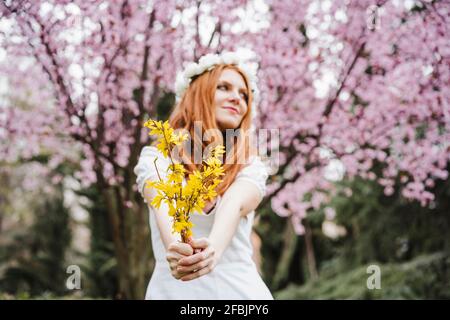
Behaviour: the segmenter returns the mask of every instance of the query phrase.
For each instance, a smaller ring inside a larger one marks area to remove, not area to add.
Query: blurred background
[[[53,0],[2,0],[0,9],[0,299],[142,299],[153,268],[147,209],[137,189],[133,170],[142,147],[152,142],[142,124],[149,118],[166,120],[175,105],[174,87],[177,71],[204,54],[236,49],[257,73],[260,96],[255,122],[259,151],[271,169],[266,196],[258,209],[254,231],[255,259],[263,277],[276,299],[450,299],[450,144],[450,2],[446,0],[366,0],[356,1],[300,0],[154,1],[140,0],[83,1]]]

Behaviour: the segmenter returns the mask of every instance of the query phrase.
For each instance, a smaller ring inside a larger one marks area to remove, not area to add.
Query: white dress
[[[219,262],[211,272],[194,280],[184,282],[176,279],[171,274],[169,265],[166,259],[166,252],[155,218],[156,211],[149,205],[151,237],[152,245],[156,264],[146,291],[145,299],[158,300],[229,300],[242,299],[273,300],[272,295],[262,279],[252,258],[253,250],[250,238],[255,212],[250,212],[245,218],[241,218],[238,228],[229,245],[223,254]],[[158,156],[157,164],[160,175],[166,169],[169,162],[154,146],[143,147],[138,163],[134,169],[137,179],[137,183],[140,193],[143,195],[146,180],[153,180],[157,178],[153,162]],[[268,175],[266,167],[258,157],[253,157],[249,165],[241,170],[236,177],[236,180],[240,179],[250,181],[256,185],[262,196],[265,194],[265,186]],[[190,216],[194,226],[192,230],[195,238],[208,237],[213,225],[216,209],[222,197],[218,196],[214,209],[208,215],[195,213]]]

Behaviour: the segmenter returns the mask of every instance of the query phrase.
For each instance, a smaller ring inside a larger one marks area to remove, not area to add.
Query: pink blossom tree
[[[278,215],[291,218],[296,234],[304,235],[309,269],[312,278],[317,275],[309,225],[302,223],[308,212],[326,204],[333,194],[333,182],[326,176],[332,166],[340,168],[341,176],[350,179],[356,176],[378,181],[385,189],[386,196],[392,194],[395,188],[401,188],[402,196],[425,206],[433,203],[434,196],[430,191],[437,179],[447,179],[446,167],[450,156],[450,89],[450,45],[449,39],[450,5],[448,1],[294,1],[269,1],[271,27],[246,39],[258,55],[262,97],[260,107],[259,127],[280,128],[280,165],[272,179],[269,191],[261,206],[270,205]]]
[[[450,44],[449,40],[450,6],[448,1],[293,1],[288,4],[282,1],[270,1],[272,23],[269,29],[248,39],[260,58],[260,76],[263,95],[260,107],[260,127],[281,128],[280,167],[273,179],[270,192],[265,199],[279,215],[291,217],[297,232],[301,235],[304,231],[301,221],[310,209],[316,209],[329,198],[332,182],[324,177],[333,160],[341,164],[347,178],[358,175],[368,179],[375,179],[384,186],[386,195],[392,194],[395,181],[399,175],[403,197],[419,201],[425,206],[431,203],[435,197],[429,191],[436,179],[447,179],[448,173],[445,169],[450,157],[450,88]],[[375,162],[382,164],[382,174],[377,176],[373,170]]]

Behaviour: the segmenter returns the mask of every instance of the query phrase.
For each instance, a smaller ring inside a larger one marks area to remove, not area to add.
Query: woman
[[[269,290],[262,280],[252,259],[252,246],[250,238],[256,208],[264,196],[267,170],[255,152],[255,148],[248,139],[251,127],[253,92],[256,88],[252,82],[251,73],[242,71],[246,68],[238,65],[239,59],[235,53],[226,53],[220,56],[210,54],[201,58],[198,64],[190,64],[177,82],[177,96],[181,98],[169,120],[172,127],[176,129],[187,129],[191,135],[191,146],[199,147],[204,154],[208,146],[198,134],[198,125],[201,124],[201,133],[209,136],[210,140],[216,143],[227,144],[224,168],[225,172],[222,183],[218,187],[216,200],[206,206],[203,214],[192,213],[191,220],[194,224],[193,231],[194,236],[188,244],[180,242],[180,237],[171,233],[172,220],[167,213],[167,208],[156,209],[149,205],[152,242],[156,265],[147,289],[146,299],[273,299]],[[146,202],[150,203],[156,191],[145,187],[145,181],[158,179],[158,174],[154,168],[154,159],[158,157],[159,174],[163,173],[170,162],[154,146],[144,147],[134,171],[137,176],[137,184]],[[186,168],[190,173],[201,165],[191,147],[185,146],[180,153]],[[239,129],[239,134],[227,139],[227,132],[231,129]]]

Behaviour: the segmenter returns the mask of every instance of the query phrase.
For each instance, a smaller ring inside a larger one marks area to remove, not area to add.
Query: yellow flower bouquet
[[[187,243],[192,234],[192,230],[193,224],[190,220],[190,215],[195,212],[201,213],[208,200],[214,199],[217,195],[215,190],[222,180],[219,178],[225,173],[220,158],[224,151],[224,147],[221,145],[216,146],[212,151],[212,155],[202,162],[201,170],[194,170],[188,177],[185,184],[183,186],[183,180],[186,174],[186,170],[183,164],[176,163],[171,154],[173,149],[189,138],[187,134],[175,133],[173,128],[169,125],[168,121],[164,122],[151,119],[145,122],[144,126],[150,129],[149,135],[158,135],[157,148],[165,157],[169,157],[171,163],[167,169],[167,177],[163,180],[156,165],[157,158],[154,162],[159,181],[148,181],[146,187],[156,189],[157,193],[150,204],[159,209],[163,202],[167,204],[168,208],[168,214],[173,218],[172,233],[180,233],[182,241]]]

